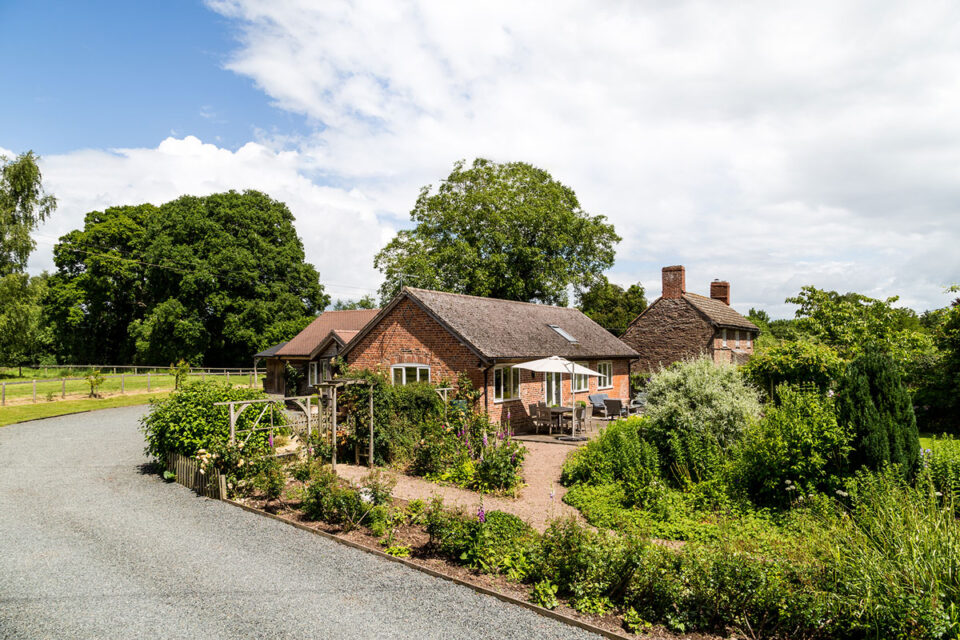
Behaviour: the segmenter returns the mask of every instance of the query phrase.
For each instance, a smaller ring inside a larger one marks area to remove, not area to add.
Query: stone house
[[[475,388],[481,391],[480,406],[496,422],[510,418],[511,424],[520,425],[529,422],[528,406],[540,402],[569,406],[593,393],[605,393],[610,397],[628,401],[630,362],[639,356],[636,352],[576,309],[463,295],[411,288],[405,288],[342,349],[341,354],[349,366],[379,371],[396,384],[426,381],[436,384],[455,385],[460,374],[466,374]],[[575,376],[572,394],[570,376],[515,369],[511,365],[551,356],[561,356],[604,374],[603,378]]]
[[[743,364],[752,354],[759,329],[730,306],[730,282],[716,280],[711,283],[709,297],[687,292],[685,285],[685,271],[683,266],[671,266],[662,268],[662,295],[630,323],[621,339],[640,354],[632,366],[635,372],[646,373],[655,371],[674,362],[706,354],[718,363]]]
[[[263,388],[267,393],[291,396],[305,394],[308,388],[332,377],[332,359],[338,355],[343,347],[371,320],[377,315],[379,309],[359,309],[353,310],[323,312],[305,328],[288,342],[279,344],[257,354],[254,358],[265,360],[266,366]],[[288,363],[300,373],[300,382],[297,389],[287,392],[285,370]]]

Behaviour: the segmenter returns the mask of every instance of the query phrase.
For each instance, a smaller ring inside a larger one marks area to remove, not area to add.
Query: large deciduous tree
[[[602,272],[613,265],[615,244],[621,240],[604,216],[587,214],[581,207],[573,190],[552,178],[546,171],[521,162],[499,163],[477,158],[469,168],[461,160],[434,193],[429,185],[423,188],[410,215],[416,227],[401,231],[376,256],[374,264],[386,277],[379,293],[385,302],[406,285],[481,296],[566,305],[568,287],[588,289]]]
[[[53,196],[45,193],[37,156],[30,151],[11,161],[0,156],[0,364],[17,365],[37,361],[43,354],[45,332],[41,324],[41,302],[46,290],[46,276],[31,277],[24,273],[29,256],[36,245],[30,234],[55,210],[56,201]]]
[[[578,291],[578,307],[586,315],[615,335],[620,336],[629,324],[642,312],[648,307],[643,286],[639,283],[629,286],[626,290],[620,286],[609,282],[606,277],[600,276],[589,289]]]
[[[116,207],[87,214],[84,228],[66,234],[55,248],[56,273],[51,279],[46,312],[55,329],[58,354],[79,362],[139,362],[149,364],[166,364],[183,358],[194,364],[234,365],[247,363],[255,352],[274,342],[290,338],[328,303],[315,268],[304,261],[304,248],[293,226],[293,216],[284,204],[256,191],[230,192],[201,197],[186,196],[165,204]]]

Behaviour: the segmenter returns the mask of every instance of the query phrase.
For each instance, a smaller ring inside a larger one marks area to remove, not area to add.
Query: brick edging
[[[525,608],[542,616],[615,640],[633,640],[638,636],[626,635],[604,629],[571,617],[494,590],[474,584],[451,575],[443,573],[403,558],[396,557],[353,541],[308,526],[230,499],[225,499],[222,501],[247,511],[276,520],[283,523],[344,545],[408,567],[427,574],[433,577],[443,579],[511,604]]]

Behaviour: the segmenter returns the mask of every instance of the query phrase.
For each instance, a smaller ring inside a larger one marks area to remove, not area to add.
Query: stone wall
[[[713,327],[702,315],[683,299],[677,298],[670,299],[662,298],[657,301],[632,323],[620,338],[639,353],[640,357],[633,365],[633,371],[644,373],[655,371],[674,362],[704,354],[713,356],[713,341],[716,335]]]

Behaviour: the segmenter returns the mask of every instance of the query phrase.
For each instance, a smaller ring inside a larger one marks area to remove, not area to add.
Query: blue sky
[[[223,70],[223,64],[235,43],[235,31],[228,20],[199,3],[189,0],[63,2],[40,0],[17,2],[0,2],[0,56],[7,62],[2,73],[5,87],[14,88],[0,104],[3,144],[14,150],[33,149],[42,155],[65,153],[76,149],[154,146],[167,136],[193,135],[233,150],[252,139],[258,130],[286,134],[303,131],[304,117],[270,106],[270,99],[248,79]]]
[[[900,296],[901,303],[919,310],[947,305],[946,286],[960,281],[960,118],[960,4],[921,0],[910,2],[705,3],[685,0],[664,4],[555,0],[549,9],[509,0],[454,4],[413,0],[233,0],[65,3],[0,1],[0,87],[0,153],[40,152],[45,182],[61,205],[38,234],[31,271],[52,268],[51,249],[59,236],[83,224],[84,213],[114,205],[167,201],[180,196],[254,187],[288,203],[307,254],[335,299],[375,292],[380,282],[372,257],[404,225],[421,186],[442,180],[460,158],[531,162],[575,190],[585,211],[608,216],[622,237],[610,279],[624,286],[641,281],[650,299],[659,295],[661,266],[685,264],[688,290],[705,294],[713,278],[730,280],[735,309],[764,308],[777,317],[793,314],[785,299],[806,285],[879,297]]]

